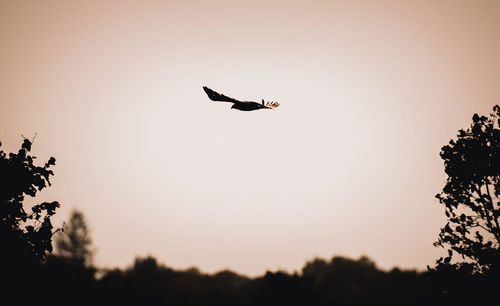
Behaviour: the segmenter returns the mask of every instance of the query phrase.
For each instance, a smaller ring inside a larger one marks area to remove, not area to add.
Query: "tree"
[[[72,263],[84,266],[88,266],[91,265],[93,252],[92,247],[92,242],[87,224],[83,213],[75,209],[72,211],[69,222],[65,225],[64,230],[56,236],[56,245],[58,254]]]
[[[18,153],[6,153],[0,149],[0,234],[2,246],[0,254],[0,264],[4,267],[3,271],[14,271],[18,273],[22,270],[26,270],[43,261],[48,252],[52,252],[52,237],[54,233],[51,218],[60,205],[57,201],[40,203],[32,206],[30,213],[23,207],[27,196],[34,198],[38,192],[50,185],[50,178],[54,172],[49,168],[55,164],[55,160],[52,156],[43,166],[37,166],[33,163],[36,157],[29,155],[32,144],[31,140],[25,139]]]
[[[500,259],[500,228],[499,224],[500,208],[499,196],[500,192],[500,107],[496,105],[489,117],[473,114],[471,127],[466,130],[458,130],[457,140],[451,140],[448,145],[442,147],[440,155],[444,162],[445,172],[448,176],[446,183],[441,193],[436,196],[440,203],[445,206],[445,213],[448,219],[446,224],[441,230],[435,246],[448,248],[448,256],[437,260],[437,266],[447,266],[459,270],[484,274],[497,270]],[[453,254],[461,255],[462,260],[452,261]]]

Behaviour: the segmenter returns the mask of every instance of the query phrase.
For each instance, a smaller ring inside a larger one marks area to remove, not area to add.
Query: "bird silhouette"
[[[273,109],[279,106],[279,103],[274,101],[270,102],[266,102],[262,99],[261,103],[250,101],[242,101],[220,94],[209,88],[205,86],[202,87],[210,99],[214,101],[229,102],[233,103],[232,108],[237,109],[243,111],[251,111],[261,109]]]

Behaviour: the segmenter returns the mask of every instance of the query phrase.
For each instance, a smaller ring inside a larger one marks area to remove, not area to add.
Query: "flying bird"
[[[229,102],[233,103],[232,108],[237,109],[243,111],[249,111],[261,109],[273,109],[279,106],[279,103],[274,101],[270,102],[266,102],[262,99],[261,103],[250,101],[243,101],[237,100],[233,98],[228,97],[222,94],[220,94],[205,86],[202,87],[206,93],[211,100],[216,101]]]

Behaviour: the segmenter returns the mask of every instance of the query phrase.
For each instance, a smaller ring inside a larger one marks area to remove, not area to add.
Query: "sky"
[[[194,266],[209,274],[227,268],[253,277],[269,270],[300,271],[306,261],[318,258],[370,256],[380,268],[425,269],[446,252],[433,246],[445,221],[444,211],[434,196],[441,191],[446,179],[439,151],[461,128],[469,127],[473,113],[487,115],[500,100],[500,1],[57,1],[0,1],[0,139],[4,152],[18,151],[24,137],[35,138],[32,152],[41,164],[53,156],[57,159],[51,186],[37,195],[36,201],[57,200],[62,204],[53,223],[60,226],[74,208],[81,210],[87,218],[96,250],[94,263],[100,267],[127,267],[138,256],[151,255],[170,267],[182,269]],[[276,100],[281,104],[277,109],[243,112],[229,108],[232,104],[209,101],[201,86],[207,86],[226,95],[243,100]]]

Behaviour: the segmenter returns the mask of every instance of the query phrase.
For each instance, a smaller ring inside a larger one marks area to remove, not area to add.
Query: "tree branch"
[[[488,232],[490,231],[482,225],[478,223],[475,224],[469,227],[471,229],[478,227],[479,227]]]
[[[478,209],[480,218],[486,220],[487,222],[489,217],[490,217],[484,204],[482,198],[482,194],[479,187],[479,190],[474,183],[471,183],[470,187],[472,191],[472,193],[477,193],[477,197],[474,197],[474,201],[475,200],[477,204],[475,204]],[[470,195],[473,196],[473,194]]]
[[[488,207],[483,198],[487,197],[483,195],[480,189],[481,189],[481,186],[477,186],[477,187],[473,184],[471,184],[472,188],[473,186],[476,192],[479,196],[479,202],[480,202],[483,209],[484,213],[486,217],[486,221],[490,229],[490,230],[487,231],[490,232],[493,234],[495,234],[491,231],[493,230],[493,225],[491,221],[492,217],[490,216]]]
[[[489,181],[487,177],[485,180],[485,184],[490,207],[493,213],[493,219],[495,223],[496,227],[493,227],[492,230],[495,237],[498,243],[500,244],[500,229],[499,222],[497,217],[495,217],[494,210],[493,200],[490,193],[489,186]]]

